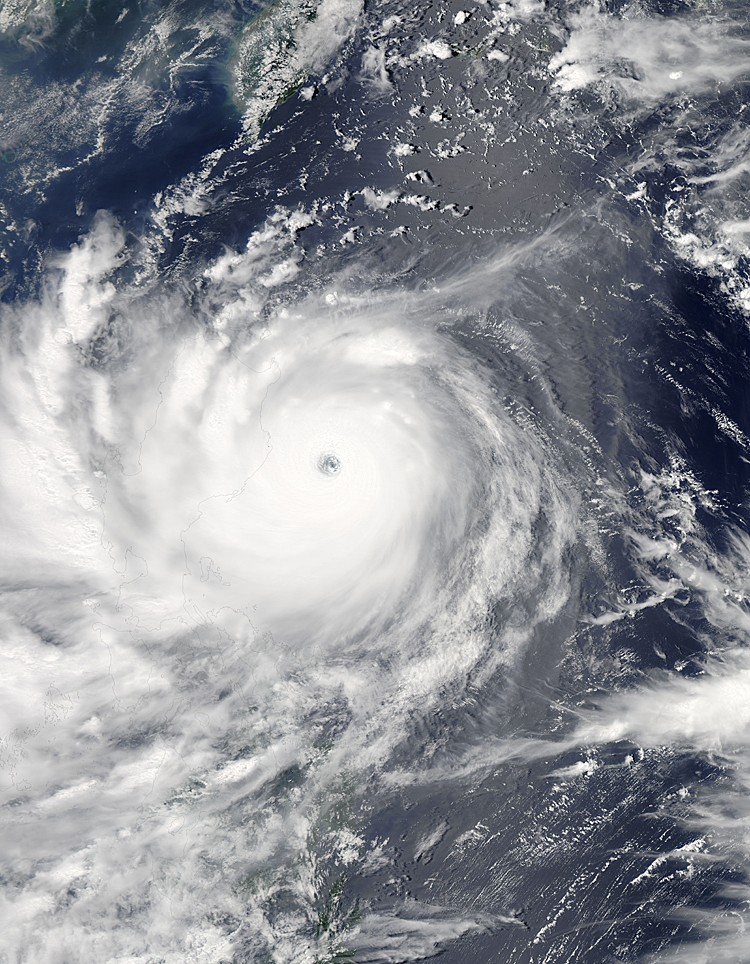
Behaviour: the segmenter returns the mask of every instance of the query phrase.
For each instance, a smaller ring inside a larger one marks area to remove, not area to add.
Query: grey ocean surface
[[[601,964],[608,962],[749,962],[750,779],[748,311],[750,32],[746,4],[724,1],[428,3],[280,0],[275,4],[0,0],[0,610],[1,960],[12,964],[411,961]]]

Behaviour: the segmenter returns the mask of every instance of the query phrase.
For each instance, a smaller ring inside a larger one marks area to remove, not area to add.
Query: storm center
[[[338,474],[341,469],[341,464],[339,459],[334,455],[330,453],[325,453],[318,459],[318,469],[324,474],[331,476]]]

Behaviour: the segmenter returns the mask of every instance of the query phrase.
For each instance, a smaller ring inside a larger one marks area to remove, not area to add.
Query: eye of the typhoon
[[[317,467],[320,472],[328,476],[334,476],[340,473],[342,465],[339,459],[334,453],[322,453],[317,462]]]

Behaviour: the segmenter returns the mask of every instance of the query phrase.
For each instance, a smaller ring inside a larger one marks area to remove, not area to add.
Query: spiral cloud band
[[[329,328],[277,330],[235,355],[199,336],[180,355],[186,372],[165,390],[159,420],[143,444],[140,458],[157,473],[158,488],[181,486],[185,496],[176,501],[177,517],[164,519],[160,508],[153,513],[161,544],[184,549],[186,566],[171,594],[204,621],[231,612],[259,630],[273,632],[279,641],[340,647],[355,635],[392,617],[404,596],[430,592],[436,568],[459,549],[468,527],[476,482],[472,475],[476,443],[457,398],[448,409],[432,376],[425,369],[429,348],[394,328],[369,336],[345,323]],[[135,503],[147,506],[156,481],[145,470],[126,483]],[[165,468],[156,456],[182,435],[176,463]],[[198,426],[184,425],[185,411],[200,413]],[[167,583],[173,570],[168,561],[162,576]]]

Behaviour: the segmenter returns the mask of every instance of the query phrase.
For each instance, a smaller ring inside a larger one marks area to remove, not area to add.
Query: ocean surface
[[[208,0],[0,0],[0,961],[6,964],[381,964],[439,959],[447,964],[750,964],[750,415],[748,381],[750,342],[750,17],[735,0],[399,2],[395,0]]]

